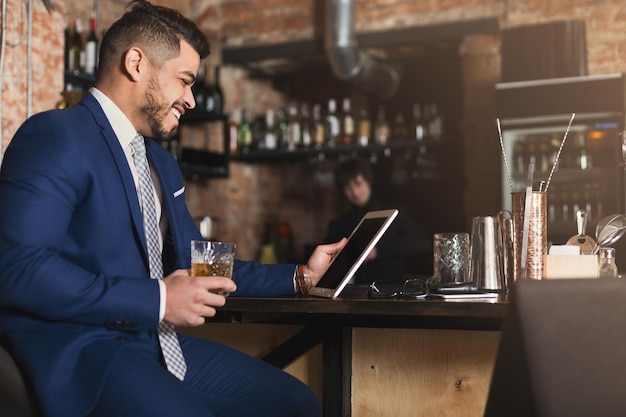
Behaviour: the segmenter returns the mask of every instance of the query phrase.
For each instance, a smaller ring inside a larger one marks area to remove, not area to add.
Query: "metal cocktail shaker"
[[[476,283],[478,289],[493,291],[501,291],[506,290],[504,275],[502,236],[498,221],[495,216],[478,216],[473,218],[470,274],[471,280]]]

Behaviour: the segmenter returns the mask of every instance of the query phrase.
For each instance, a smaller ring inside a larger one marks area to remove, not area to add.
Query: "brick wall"
[[[264,223],[270,220],[285,219],[295,228],[296,247],[321,239],[327,220],[337,209],[336,195],[329,178],[334,164],[327,162],[321,165],[284,163],[269,166],[232,163],[230,179],[189,183],[189,203],[194,215],[209,214],[218,218],[217,228],[220,238],[237,242],[240,258],[254,258],[258,250]],[[610,0],[569,0],[509,2],[490,0],[357,0],[356,27],[359,33],[485,17],[497,17],[504,28],[553,20],[582,19],[586,20],[588,67],[590,74],[621,72],[626,68],[625,54],[626,12],[621,2]],[[472,216],[494,213],[499,209],[499,181],[500,153],[494,121],[493,86],[500,78],[500,40],[498,36],[468,36],[460,43],[459,52],[462,62],[463,106],[460,127],[465,153],[463,211],[466,225]],[[196,20],[213,43],[213,59],[220,60],[222,47],[303,39],[322,34],[323,0],[198,0],[194,1],[155,1],[156,4],[174,5]],[[62,88],[62,33],[64,22],[61,15],[48,15],[39,2],[35,1],[34,62],[34,112],[53,107]],[[9,0],[7,38],[13,45],[7,49],[6,63],[3,69],[2,122],[3,149],[26,116],[26,72],[23,1]],[[278,107],[288,99],[272,89],[271,83],[249,79],[245,71],[227,67],[222,76],[227,109],[242,105],[259,112],[268,107]],[[101,0],[101,22],[104,27],[121,13],[121,2]],[[67,0],[60,3],[68,13],[78,13],[87,22],[90,2]]]

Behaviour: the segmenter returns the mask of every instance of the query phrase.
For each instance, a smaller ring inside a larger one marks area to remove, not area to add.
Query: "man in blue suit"
[[[345,241],[318,247],[306,265],[264,265],[236,260],[233,281],[223,277],[189,277],[190,240],[202,238],[186,207],[183,180],[174,158],[152,139],[166,139],[177,129],[180,116],[195,105],[191,91],[201,60],[209,54],[209,46],[199,28],[175,11],[136,0],[122,18],[114,23],[103,38],[95,87],[76,107],[37,114],[23,124],[8,147],[0,173],[0,343],[9,350],[34,387],[44,415],[52,417],[104,417],[319,416],[319,405],[313,393],[303,384],[281,370],[213,341],[178,334],[174,339],[181,349],[186,372],[176,375],[169,371],[159,339],[160,322],[175,326],[199,326],[226,302],[217,290],[231,291],[234,296],[293,296],[301,284],[294,274],[309,276],[303,286],[312,286]],[[134,139],[139,134],[145,143],[158,223],[158,246],[164,275],[151,280],[147,241],[144,231],[138,167],[134,164]]]

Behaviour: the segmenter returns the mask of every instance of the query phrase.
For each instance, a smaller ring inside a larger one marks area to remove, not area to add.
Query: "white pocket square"
[[[185,192],[185,186],[183,186],[183,187],[175,192],[174,191],[173,197],[175,198],[181,195]]]

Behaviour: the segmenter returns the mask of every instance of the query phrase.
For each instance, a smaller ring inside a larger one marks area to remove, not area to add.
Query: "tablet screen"
[[[356,229],[344,248],[336,257],[316,286],[323,288],[335,288],[340,285],[343,279],[384,224],[388,221],[388,217],[378,217],[374,218],[365,218],[357,229]]]

